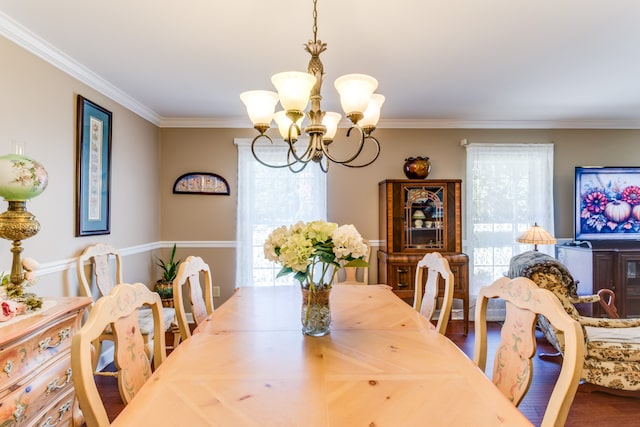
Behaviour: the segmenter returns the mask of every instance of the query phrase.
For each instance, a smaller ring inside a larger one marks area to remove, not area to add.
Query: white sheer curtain
[[[274,169],[266,167],[255,160],[251,152],[251,139],[235,139],[238,150],[238,201],[237,218],[236,287],[247,286],[267,286],[293,284],[292,275],[275,280],[280,266],[266,260],[263,254],[263,244],[270,232],[281,225],[289,225],[299,221],[308,221],[326,218],[326,176],[316,164],[309,164],[301,173],[293,173],[287,168]],[[266,161],[271,160],[275,163],[282,163],[286,157],[287,147],[282,141],[267,149],[261,147],[260,156]]]
[[[476,296],[480,287],[491,283],[507,271],[510,258],[515,254],[534,249],[531,245],[516,243],[516,238],[536,222],[554,236],[553,173],[553,144],[468,144],[467,148],[466,197],[466,251],[470,259],[470,293]],[[541,251],[553,254],[553,245],[542,245],[537,248]]]

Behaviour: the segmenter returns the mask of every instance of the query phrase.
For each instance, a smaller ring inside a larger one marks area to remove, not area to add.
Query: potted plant
[[[166,262],[160,258],[157,258],[157,265],[162,269],[162,278],[157,281],[154,289],[161,297],[163,306],[168,307],[173,307],[173,290],[172,283],[177,274],[178,267],[182,260],[175,260],[176,244],[174,243],[170,257]]]

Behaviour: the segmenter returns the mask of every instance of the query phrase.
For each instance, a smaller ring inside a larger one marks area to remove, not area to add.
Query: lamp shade
[[[347,74],[336,79],[334,85],[340,96],[341,105],[344,111],[348,115],[354,113],[364,113],[370,101],[371,96],[378,86],[377,80],[370,76],[362,74]]]
[[[48,183],[48,175],[44,167],[38,162],[26,156],[19,154],[9,154],[4,156],[0,157],[0,196],[9,201],[25,201],[37,196],[44,191]]]
[[[308,73],[302,72],[284,72],[273,75],[271,79],[278,92],[281,104],[284,110],[289,111],[304,111],[309,101],[311,90],[316,82],[316,77]]]
[[[385,96],[378,94],[372,94],[368,105],[364,113],[364,117],[360,120],[359,125],[363,127],[367,126],[371,126],[375,127],[379,120],[381,107],[385,100]]]
[[[426,217],[425,213],[421,210],[417,210],[413,213],[412,218],[413,219],[426,219]]]
[[[276,104],[277,104],[279,99],[277,93],[271,91],[259,90],[254,90],[241,93],[240,98],[247,108],[247,112],[251,121],[255,125],[260,124],[269,125],[273,117]]]
[[[286,116],[286,112],[282,110],[274,113],[274,121],[276,122],[280,134],[284,140],[288,140],[289,134],[289,130],[292,122],[290,118]],[[293,128],[291,136],[293,141],[297,140],[299,134],[295,128]],[[297,122],[298,128],[301,126],[304,116],[301,116]]]
[[[341,114],[334,112],[326,112],[321,123],[326,127],[326,131],[323,138],[325,140],[333,140],[337,131],[338,125],[342,117]]]
[[[520,243],[530,244],[534,244],[534,249],[537,250],[537,244],[555,244],[557,240],[549,233],[541,227],[534,222],[534,225],[516,239]]]

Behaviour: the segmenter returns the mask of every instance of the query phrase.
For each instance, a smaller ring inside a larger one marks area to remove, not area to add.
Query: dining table
[[[301,331],[301,289],[295,286],[241,287],[224,303],[215,309],[190,338],[180,344],[151,376],[136,396],[113,421],[113,426],[346,426],[350,427],[471,426],[532,426],[529,421],[492,383],[478,367],[448,338],[436,332],[432,323],[399,298],[386,285],[333,285],[330,301],[332,319],[329,335],[318,337],[304,335]]]

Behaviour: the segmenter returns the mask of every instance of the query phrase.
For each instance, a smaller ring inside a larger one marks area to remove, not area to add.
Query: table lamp
[[[550,234],[536,223],[515,240],[520,243],[530,244],[534,244],[534,251],[538,251],[537,246],[539,244],[556,244],[556,239]]]
[[[24,147],[18,144],[15,148],[15,153],[0,157],[0,194],[8,203],[8,210],[0,214],[0,237],[14,242],[11,249],[13,256],[10,277],[10,283],[5,286],[9,297],[25,303],[29,309],[39,308],[43,302],[33,294],[25,295],[23,287],[25,281],[23,268],[20,257],[22,250],[21,241],[38,233],[40,226],[34,215],[26,211],[26,201],[42,193],[48,184],[48,176],[46,171],[40,163],[24,155]]]

